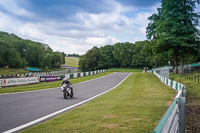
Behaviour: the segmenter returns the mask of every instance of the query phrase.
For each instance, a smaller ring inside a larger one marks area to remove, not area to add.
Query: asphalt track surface
[[[63,97],[63,93],[61,92],[60,88],[51,89],[47,89],[40,91],[27,92],[11,94],[0,94],[0,132],[4,132],[9,130],[20,126],[40,118],[55,112],[63,109],[64,108],[69,107],[80,102],[95,96],[108,90],[114,87],[118,84],[130,74],[128,73],[114,73],[97,79],[73,85],[74,91],[74,98],[65,100]]]

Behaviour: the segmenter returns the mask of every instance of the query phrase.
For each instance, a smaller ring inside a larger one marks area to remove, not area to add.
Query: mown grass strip
[[[65,57],[65,63],[66,65],[74,67],[78,67],[79,58],[75,57]]]
[[[140,69],[136,69],[126,68],[110,68],[112,69],[107,69],[108,72],[142,72],[144,70]]]
[[[104,133],[134,132],[141,133],[148,132],[152,132],[160,120],[175,96],[175,92],[171,89],[167,87],[163,84],[153,75],[149,73],[133,73],[122,84],[115,89],[94,100],[83,105],[68,112],[62,114],[43,123],[37,125],[26,130],[22,131],[23,133],[30,132],[42,132],[46,133],[53,132],[75,132]]]
[[[11,93],[16,92],[29,91],[38,90],[50,88],[59,87],[61,86],[62,80],[58,81],[50,82],[41,82],[37,84],[33,84],[20,86],[16,86],[3,88],[0,88],[0,93]],[[103,72],[105,73],[100,73],[95,75],[85,76],[87,77],[82,77],[74,79],[70,79],[69,81],[73,84],[79,83],[85,81],[93,79],[100,77],[105,76],[112,73],[113,72]]]

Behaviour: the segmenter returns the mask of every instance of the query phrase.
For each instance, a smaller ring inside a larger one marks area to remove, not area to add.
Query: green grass
[[[158,80],[153,74],[147,73],[134,73],[119,86],[113,90],[83,105],[70,111],[57,116],[45,122],[39,124],[21,132],[26,133],[30,132],[35,133],[41,132],[46,133],[58,133],[62,132],[83,133],[87,132],[88,133],[129,133],[127,132],[134,133],[132,132],[143,133],[152,132],[160,120],[167,109],[175,94],[173,90],[167,87]]]
[[[0,93],[9,93],[18,92],[27,91],[38,90],[50,88],[59,87],[61,86],[62,80],[58,81],[50,82],[43,82],[36,84],[32,84],[20,86],[14,86],[10,87],[0,88]],[[103,72],[105,73],[101,73],[94,75],[83,77],[78,78],[74,79],[70,79],[69,81],[73,84],[79,83],[85,81],[100,77],[113,73],[111,72]]]
[[[199,84],[196,80],[196,82],[185,79],[185,77],[177,74],[175,75],[176,74],[171,74],[170,77],[172,79],[182,83],[186,85],[187,96],[193,98],[198,99],[200,102],[200,82]]]
[[[136,69],[124,68],[110,68],[112,69],[107,69],[107,71],[112,72],[142,72],[144,70],[140,69]]]
[[[65,68],[56,68],[48,69],[50,68],[41,69],[44,71],[42,72],[46,72],[59,71],[63,71],[67,69]]]
[[[65,64],[69,66],[76,67],[78,67],[79,58],[73,57],[65,57]]]
[[[3,68],[0,68],[0,75],[4,75],[15,74],[26,74],[27,72],[27,70],[25,69],[19,69],[11,68],[7,69]]]

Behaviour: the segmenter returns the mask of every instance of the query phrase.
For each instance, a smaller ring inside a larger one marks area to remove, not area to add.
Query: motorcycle
[[[66,84],[63,84],[61,87],[62,92],[63,90],[63,95],[66,100],[68,97],[73,98],[73,94],[74,96],[73,92],[72,88],[73,90],[71,83],[70,85]]]

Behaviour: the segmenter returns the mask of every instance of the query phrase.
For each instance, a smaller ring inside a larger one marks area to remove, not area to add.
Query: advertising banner
[[[45,76],[45,81],[47,82],[59,80],[62,78],[59,76]]]
[[[27,77],[25,78],[12,78],[4,79],[0,79],[0,86],[4,87],[5,86],[21,85],[23,84],[38,83],[40,81],[39,78],[40,77]]]
[[[62,81],[65,77],[65,75],[60,75],[60,78]]]
[[[77,73],[74,73],[74,78],[77,78]]]
[[[83,77],[83,73],[81,73],[81,77]]]
[[[70,74],[66,74],[65,77],[67,79],[71,78],[70,77]]]

